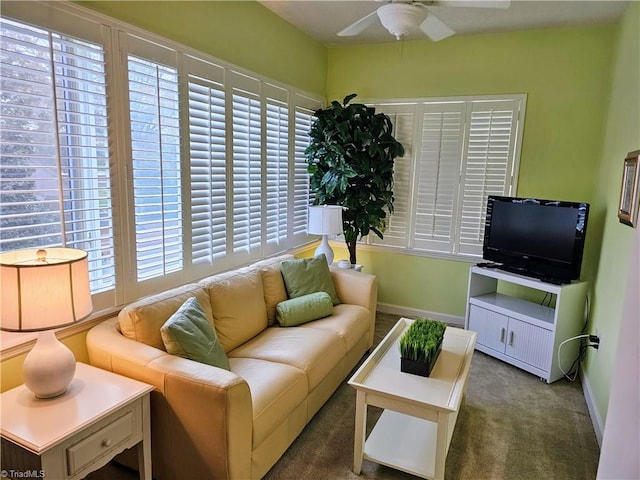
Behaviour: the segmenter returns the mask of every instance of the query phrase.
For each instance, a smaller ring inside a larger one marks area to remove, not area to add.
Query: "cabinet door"
[[[480,344],[504,354],[507,335],[508,316],[503,315],[475,305],[471,305],[469,315],[469,329],[478,333],[477,343]]]
[[[513,318],[509,318],[509,324],[506,347],[505,353],[510,356],[519,360],[548,372],[550,367],[553,341],[553,336],[551,331],[520,321]]]

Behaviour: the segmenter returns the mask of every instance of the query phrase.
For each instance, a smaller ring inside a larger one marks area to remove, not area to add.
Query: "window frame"
[[[482,256],[482,234],[484,227],[484,212],[480,211],[478,221],[480,234],[479,245],[475,245],[475,252],[460,250],[460,231],[462,219],[462,199],[464,192],[464,182],[469,144],[469,130],[473,104],[485,102],[511,102],[518,107],[514,109],[514,119],[515,125],[511,133],[511,138],[508,179],[500,195],[516,195],[527,98],[527,94],[505,94],[501,95],[475,95],[444,97],[398,98],[392,99],[368,99],[363,102],[392,117],[394,128],[394,134],[402,143],[402,137],[406,138],[407,133],[398,132],[396,122],[393,117],[397,115],[413,116],[413,124],[406,129],[411,132],[410,144],[405,144],[405,156],[396,160],[394,178],[394,184],[404,182],[406,186],[407,198],[400,197],[400,203],[407,212],[399,221],[406,225],[403,235],[394,229],[394,215],[389,216],[389,226],[394,235],[390,241],[381,240],[376,236],[370,234],[359,241],[364,248],[379,249],[412,255],[467,262],[476,261]],[[432,248],[420,248],[415,246],[416,210],[419,179],[417,175],[420,159],[420,146],[423,140],[422,132],[425,109],[432,110],[431,106],[441,105],[443,111],[456,104],[462,105],[462,134],[455,186],[453,210],[454,220],[449,240],[450,246],[448,250]],[[398,162],[409,161],[408,169],[398,170]],[[486,206],[486,194],[484,200]],[[498,194],[491,192],[487,194]]]

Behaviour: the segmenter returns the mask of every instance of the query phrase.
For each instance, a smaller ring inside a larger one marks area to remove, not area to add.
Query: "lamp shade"
[[[343,229],[342,222],[342,207],[334,205],[309,206],[308,227],[308,234],[330,235],[342,233]]]
[[[88,316],[92,310],[92,303],[90,291],[87,253],[81,250],[66,248],[48,248],[13,251],[0,254],[0,329],[8,331],[37,331],[55,328],[74,323]]]

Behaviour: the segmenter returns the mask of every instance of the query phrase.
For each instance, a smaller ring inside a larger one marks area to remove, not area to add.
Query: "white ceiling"
[[[458,35],[506,31],[567,25],[581,25],[611,23],[619,19],[629,2],[606,0],[569,1],[541,0],[512,0],[509,9],[430,6],[428,10],[456,31]],[[336,33],[383,5],[385,0],[364,0],[354,1],[332,0],[260,0],[260,3],[313,38],[327,45],[391,42],[396,41],[377,21],[357,37],[338,37]],[[410,39],[423,39],[427,38],[418,31],[405,38]]]

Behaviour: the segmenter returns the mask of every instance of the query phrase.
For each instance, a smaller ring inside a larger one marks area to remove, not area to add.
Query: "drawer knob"
[[[106,448],[107,448],[111,446],[112,442],[110,439],[105,439],[104,441],[103,439],[102,446]]]

